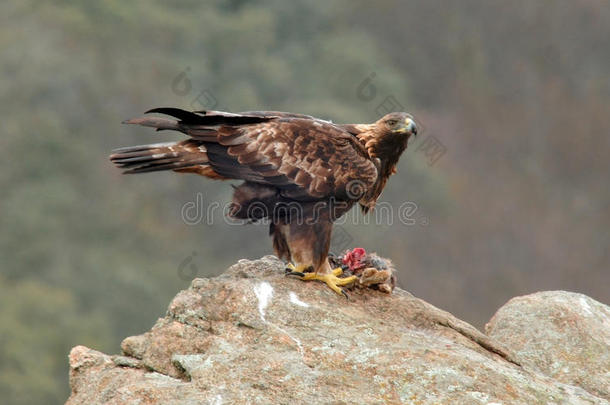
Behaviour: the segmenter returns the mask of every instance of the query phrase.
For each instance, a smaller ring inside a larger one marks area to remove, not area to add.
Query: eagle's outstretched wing
[[[125,169],[125,173],[137,173],[164,170],[196,173],[213,178],[242,179],[248,181],[277,187],[283,196],[294,199],[315,199],[333,196],[339,199],[357,200],[376,182],[378,174],[377,168],[358,139],[341,127],[306,115],[260,111],[237,114],[212,111],[195,113],[173,108],[159,108],[147,111],[169,115],[177,119],[171,119],[149,116],[130,120],[125,123],[149,126],[161,130],[175,130],[188,134],[191,138],[182,142],[148,145],[118,149],[110,158],[116,164]]]

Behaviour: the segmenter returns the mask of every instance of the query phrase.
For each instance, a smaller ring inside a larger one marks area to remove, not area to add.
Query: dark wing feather
[[[240,125],[266,122],[276,117],[272,116],[265,116],[225,113],[215,114],[211,112],[196,113],[176,108],[166,107],[150,109],[145,113],[157,113],[169,115],[179,119],[181,124],[192,125],[198,125],[213,126],[222,124],[227,125]]]

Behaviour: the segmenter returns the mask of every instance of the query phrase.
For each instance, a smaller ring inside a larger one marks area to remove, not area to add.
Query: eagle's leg
[[[284,234],[290,250],[291,258],[297,265],[288,264],[287,269],[287,275],[291,275],[298,276],[301,280],[306,281],[316,280],[321,281],[328,285],[332,290],[341,295],[348,296],[341,287],[352,283],[357,280],[357,276],[352,276],[345,278],[338,277],[342,274],[342,268],[331,269],[328,259],[328,253],[330,245],[330,234],[332,227],[332,223],[325,221],[319,221],[313,224],[288,224],[289,230]]]

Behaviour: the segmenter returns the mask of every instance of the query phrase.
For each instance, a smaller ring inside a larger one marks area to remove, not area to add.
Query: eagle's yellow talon
[[[358,279],[356,276],[352,276],[344,278],[336,277],[343,272],[341,268],[335,268],[331,273],[323,274],[314,273],[314,272],[305,273],[301,280],[306,281],[317,280],[321,281],[325,283],[333,290],[338,294],[346,296],[345,292],[339,287],[345,285],[350,284]]]

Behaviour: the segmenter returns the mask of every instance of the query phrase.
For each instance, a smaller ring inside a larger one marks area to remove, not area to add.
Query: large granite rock
[[[147,333],[125,339],[122,344],[123,355],[110,356],[82,346],[75,347],[70,354],[70,382],[73,392],[67,404],[186,404],[273,403],[286,404],[343,403],[484,404],[603,404],[608,393],[603,383],[595,384],[575,378],[554,379],[545,367],[518,347],[515,354],[498,342],[511,347],[510,328],[493,326],[502,324],[498,314],[489,326],[496,341],[449,314],[397,288],[392,295],[368,289],[354,290],[349,301],[320,284],[283,277],[284,264],[269,255],[257,261],[240,261],[221,276],[210,279],[195,279],[189,289],[179,293],[170,304],[167,313]],[[591,301],[588,308],[580,307],[583,319],[587,310],[607,321],[607,308]],[[605,340],[596,352],[608,356],[607,322]],[[586,372],[589,366],[585,358],[570,363]],[[591,374],[602,370],[602,361],[589,370]],[[583,327],[566,323],[565,329]],[[526,334],[525,330],[515,329],[511,333]],[[562,340],[553,341],[552,345],[561,346]]]

